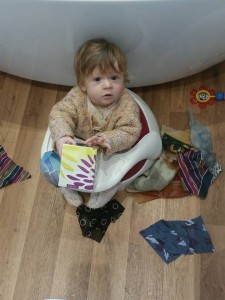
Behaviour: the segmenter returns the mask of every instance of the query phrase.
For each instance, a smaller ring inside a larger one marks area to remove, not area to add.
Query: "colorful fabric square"
[[[186,151],[188,152],[178,154],[178,161],[180,168],[180,174],[183,182],[188,191],[192,194],[197,195],[202,198],[206,198],[208,191],[209,187],[212,183],[213,175],[208,168],[206,163],[205,162],[201,160],[201,151]]]
[[[18,165],[10,158],[8,156],[3,147],[4,146],[0,146],[0,188],[1,188],[9,184],[13,184],[31,178],[31,174],[25,170],[24,169],[24,168]]]
[[[190,138],[190,129],[184,130],[179,130],[169,127],[165,125],[162,125],[161,130],[161,136],[165,133],[174,138],[182,142],[183,143],[190,145],[192,144]]]
[[[162,139],[162,143],[164,148],[165,149],[174,153],[182,153],[189,150],[195,150],[195,148],[191,145],[185,143],[171,136],[166,133],[164,133],[161,138]]]
[[[177,174],[174,178],[165,188],[160,191],[148,191],[140,192],[136,195],[135,196],[135,201],[140,204],[141,203],[149,202],[150,201],[161,198],[178,198],[185,197],[190,195],[190,192],[185,189],[184,188],[182,181],[179,175]]]
[[[107,229],[111,222],[115,222],[123,214],[124,208],[116,199],[112,199],[104,206],[100,208],[96,209],[92,209],[84,205],[79,206],[76,211],[83,236],[94,240],[100,243],[104,236]]]
[[[177,172],[177,167],[172,163],[167,160],[166,155],[164,151],[163,150],[159,158],[160,159],[157,159],[151,168],[146,171],[132,182],[127,188],[126,190],[129,192],[148,191],[158,191],[163,189],[172,181],[175,176]]]
[[[44,154],[40,161],[40,171],[44,176],[48,182],[52,183],[53,185],[58,186],[59,177],[60,167],[60,158],[57,152],[53,151],[49,151],[45,153]]]
[[[211,253],[215,252],[215,250],[208,232],[201,216],[190,220],[184,221],[166,221],[162,219],[144,230],[140,231],[140,233],[147,242],[162,259],[168,264],[176,259],[183,254],[187,255],[205,253]]]

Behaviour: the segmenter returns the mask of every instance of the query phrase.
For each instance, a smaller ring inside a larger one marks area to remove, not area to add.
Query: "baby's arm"
[[[98,133],[95,136],[103,138],[105,144],[110,145],[106,149],[106,154],[110,154],[128,149],[137,141],[140,135],[141,130],[142,126],[140,120],[140,111],[139,107],[135,101],[130,99],[125,99],[125,100],[121,107],[112,118],[116,117],[114,128],[108,130],[104,132]]]
[[[123,129],[115,129],[110,131],[106,131],[102,133],[98,133],[98,137],[104,138],[105,144],[107,144],[111,147],[105,148],[106,155],[107,153],[108,155],[128,149],[133,145],[134,145],[138,138],[140,133],[140,131],[137,127],[135,130],[131,131],[126,128],[121,128]]]
[[[56,142],[59,138],[66,136],[68,136],[73,137],[74,133],[74,129],[76,125],[77,114],[77,110],[75,105],[74,102],[74,93],[73,88],[63,99],[55,104],[51,110],[49,116],[49,126],[53,140]]]
[[[74,136],[74,129],[76,125],[77,113],[76,106],[75,108],[74,101],[74,89],[72,89],[63,99],[54,105],[50,113],[49,118],[49,126],[51,133],[52,138],[53,140],[56,144],[56,148],[60,156],[61,156],[62,150],[62,145],[66,143],[69,144],[76,144],[76,143],[73,138]]]
[[[89,138],[85,141],[85,144],[89,146],[100,146],[102,148],[108,150],[106,151],[110,151],[111,149],[111,148],[110,144],[106,142],[106,141],[103,137],[95,136],[97,135],[93,136]]]

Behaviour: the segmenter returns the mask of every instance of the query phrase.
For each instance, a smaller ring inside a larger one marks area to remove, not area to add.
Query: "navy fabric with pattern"
[[[166,221],[162,219],[144,230],[140,231],[140,233],[148,243],[156,252],[167,264],[178,258],[181,254],[188,255],[198,253],[210,253],[215,252],[215,250],[208,232],[204,224],[203,220],[201,216],[190,220],[184,221]]]

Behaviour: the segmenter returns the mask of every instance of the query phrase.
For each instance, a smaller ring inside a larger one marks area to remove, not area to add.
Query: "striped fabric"
[[[190,193],[197,195],[202,198],[206,198],[208,191],[209,187],[212,183],[213,175],[209,170],[207,166],[204,161],[201,160],[201,151],[186,151],[188,152],[178,154],[178,161],[180,168],[180,172],[182,180],[185,186]]]
[[[21,167],[15,163],[12,159],[7,156],[7,154],[4,149],[0,144],[0,188],[1,188],[9,184],[17,183],[18,182],[31,178],[31,174],[29,172],[25,171],[23,167]]]

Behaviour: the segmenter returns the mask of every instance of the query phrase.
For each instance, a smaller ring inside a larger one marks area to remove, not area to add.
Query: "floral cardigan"
[[[102,136],[111,147],[111,151],[107,150],[106,154],[110,154],[130,148],[137,140],[141,132],[140,113],[138,105],[127,90],[126,88],[122,95],[115,105],[107,118],[104,118],[102,112],[95,107],[88,99],[87,94],[81,90],[78,85],[70,90],[70,92],[60,101],[53,106],[49,116],[49,125],[52,137],[55,142],[60,138],[65,136],[76,137],[86,140],[88,138],[94,135]]]

